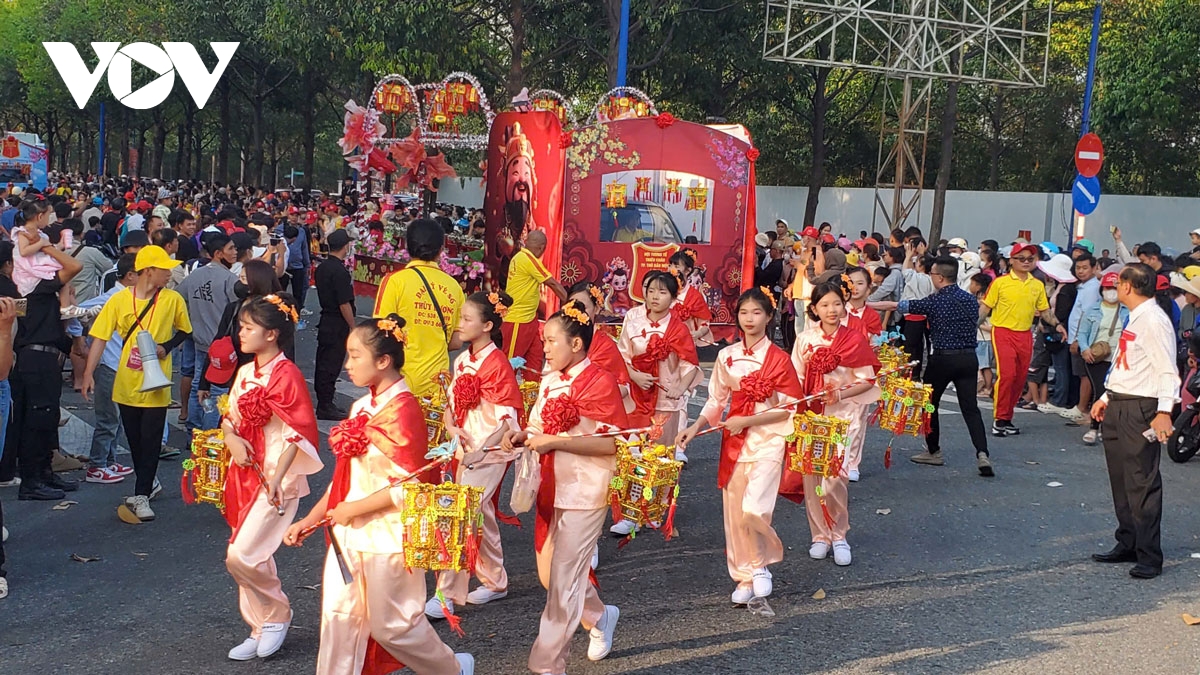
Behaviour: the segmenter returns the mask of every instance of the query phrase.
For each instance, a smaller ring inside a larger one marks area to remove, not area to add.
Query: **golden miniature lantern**
[[[674,447],[651,443],[645,435],[632,442],[617,439],[617,465],[615,474],[610,483],[610,497],[614,521],[625,519],[635,522],[639,527],[647,525],[657,529],[661,526],[669,540],[671,536],[674,510],[679,490],[678,483],[683,463],[674,459]],[[634,453],[640,449],[640,454]]]
[[[188,475],[196,501],[212,504],[224,513],[225,507],[224,493],[227,471],[230,464],[230,453],[224,444],[223,431],[219,429],[207,430],[196,429],[193,433],[191,448],[192,456],[182,461],[182,467]]]
[[[622,183],[615,182],[615,181],[606,185],[606,208],[625,208],[627,205],[627,186]]]
[[[794,417],[794,436],[788,440],[796,442],[796,451],[789,455],[790,469],[806,475],[827,477],[840,475],[844,460],[844,451],[847,440],[849,421],[834,417],[816,414],[811,411],[806,411]]]
[[[892,375],[882,385],[881,399],[878,409],[878,415],[880,428],[898,435],[918,436],[926,431],[928,419],[934,408],[932,401],[932,386],[916,382],[900,375]]]
[[[445,422],[445,410],[449,398],[448,391],[450,376],[448,372],[442,370],[432,380],[440,386],[433,397],[419,399],[424,414],[427,427],[428,447],[432,449],[440,445],[446,441]]]
[[[519,386],[523,401],[525,413],[527,417],[532,411],[537,399],[539,392],[540,384],[535,381],[522,381]]]
[[[908,360],[907,354],[899,347],[886,342],[879,345],[876,349],[876,353],[881,365],[881,370],[893,372],[901,370]]]
[[[438,485],[423,483],[406,483],[402,485],[404,510],[403,543],[405,563],[408,568],[435,571],[456,571],[473,570],[482,533],[483,519],[481,508],[483,488],[446,482]]]

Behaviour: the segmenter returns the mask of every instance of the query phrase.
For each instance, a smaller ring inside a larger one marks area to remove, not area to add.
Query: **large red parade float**
[[[685,246],[697,251],[697,267],[691,284],[701,289],[713,313],[718,338],[733,334],[735,298],[752,280],[754,263],[755,182],[754,163],[758,155],[745,128],[737,125],[700,125],[659,112],[651,99],[633,88],[616,88],[600,98],[582,124],[576,124],[565,98],[547,89],[514,103],[516,110],[493,115],[475,79],[459,72],[436,84],[413,86],[393,75],[377,85],[368,110],[347,112],[347,135],[342,144],[350,162],[360,170],[386,175],[403,168],[401,176],[429,190],[437,177],[453,174],[436,150],[425,151],[424,146],[484,149],[486,242],[482,264],[485,285],[503,286],[509,261],[530,229],[545,230],[551,243],[542,260],[566,286],[585,279],[601,285],[605,295],[603,319],[619,324],[626,310],[642,300],[641,281],[648,271],[667,268],[669,257]],[[400,241],[360,245],[354,275],[360,292],[370,292],[381,277],[403,262]],[[394,118],[408,118],[413,133],[403,139],[374,112],[386,106]],[[449,265],[479,271],[464,257]],[[554,310],[554,299],[548,292],[544,298],[547,310]],[[474,111],[474,124],[460,123]]]

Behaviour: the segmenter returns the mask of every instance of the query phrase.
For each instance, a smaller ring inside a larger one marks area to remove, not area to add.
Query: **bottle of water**
[[[201,406],[203,411],[208,414],[214,413],[217,410],[215,397],[209,396],[201,401]]]

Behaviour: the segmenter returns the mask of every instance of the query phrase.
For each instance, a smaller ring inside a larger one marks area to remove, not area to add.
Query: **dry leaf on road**
[[[1191,615],[1187,613],[1182,614],[1182,618],[1186,625],[1192,626],[1200,624],[1200,618]]]
[[[52,507],[52,510],[59,510],[61,511],[69,509],[72,505],[76,505],[79,503],[76,501],[72,501],[66,500]]]
[[[101,559],[100,557],[82,556],[73,552],[70,556],[70,559],[76,562],[85,563],[100,561]]]
[[[816,600],[822,600],[826,598],[826,592],[822,589],[817,590],[811,597]]]
[[[874,512],[878,515],[888,515],[892,512],[890,508],[880,508],[882,509],[878,509]]]

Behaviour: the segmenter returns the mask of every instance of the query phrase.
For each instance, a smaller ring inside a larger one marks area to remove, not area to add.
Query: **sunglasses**
[[[1024,263],[1031,263],[1035,261],[1035,258],[1030,256],[1020,256],[1012,258],[1013,261]]]

